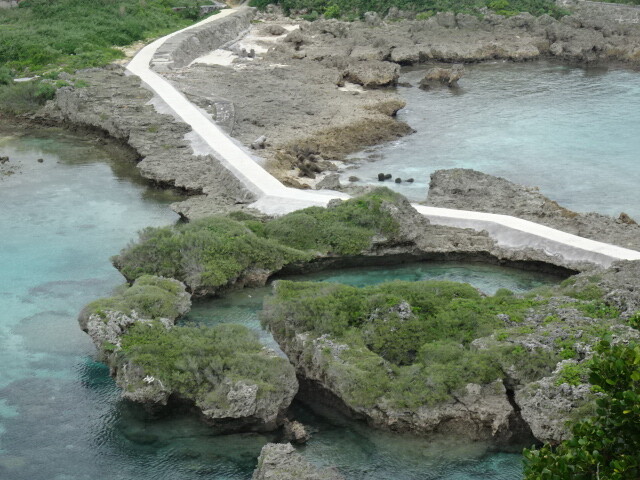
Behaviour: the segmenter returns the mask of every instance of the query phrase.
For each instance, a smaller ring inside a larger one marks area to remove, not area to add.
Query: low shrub
[[[111,260],[129,281],[145,274],[173,277],[182,281],[195,293],[205,293],[234,281],[249,269],[261,269],[276,271],[293,262],[310,260],[320,253],[347,255],[358,253],[370,246],[372,239],[375,235],[393,236],[398,231],[398,225],[391,215],[382,208],[383,202],[400,201],[401,197],[387,189],[378,189],[370,194],[343,202],[330,208],[310,207],[264,223],[251,216],[235,214],[229,217],[213,217],[175,226],[159,228],[147,228],[140,233],[138,242],[129,245]]]
[[[539,449],[525,450],[525,460],[524,479],[529,480],[562,480],[570,478],[577,480],[603,479],[614,480],[634,480],[640,477],[640,346],[634,343],[612,346],[609,341],[605,340],[598,346],[596,355],[592,359],[589,380],[600,393],[596,403],[595,415],[577,422],[572,429],[572,438],[555,447],[548,444]]]
[[[18,115],[34,111],[41,107],[48,100],[54,98],[56,89],[55,85],[41,81],[13,82],[13,80],[3,85],[0,77],[0,112],[14,115]]]
[[[84,308],[81,315],[86,319],[93,313],[104,317],[106,311],[117,311],[128,315],[135,311],[144,319],[158,319],[163,318],[176,319],[180,314],[180,295],[184,290],[176,281],[150,276],[142,276],[131,286],[125,285],[116,291],[114,296],[93,301]]]
[[[167,329],[159,323],[135,324],[122,338],[121,358],[143,368],[145,374],[160,378],[165,387],[185,397],[206,400],[208,396],[214,396],[225,378],[234,381],[246,380],[259,386],[258,396],[278,387],[283,369],[288,368],[288,361],[284,358],[265,355],[263,346],[254,333],[244,326],[231,324],[223,324],[212,327],[194,327],[184,326]]]
[[[398,281],[362,288],[326,283],[279,281],[274,288],[274,296],[266,299],[261,321],[279,338],[285,339],[301,332],[307,332],[317,339],[327,335],[336,343],[349,345],[336,358],[330,354],[325,360],[327,371],[338,372],[343,393],[352,404],[371,406],[381,399],[400,408],[434,404],[449,399],[454,392],[468,383],[488,383],[503,378],[505,369],[515,366],[523,378],[537,379],[551,372],[559,359],[558,355],[544,350],[530,352],[510,342],[499,342],[479,351],[471,345],[474,339],[487,336],[504,324],[497,314],[505,314],[513,318],[524,317],[525,312],[537,303],[530,299],[516,297],[505,292],[493,297],[484,297],[468,284],[435,281],[407,282]]]

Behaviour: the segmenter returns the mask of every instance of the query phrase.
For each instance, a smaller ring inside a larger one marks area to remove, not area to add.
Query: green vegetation
[[[16,115],[28,112],[35,110],[51,99],[55,96],[56,87],[49,83],[41,81],[34,81],[14,83],[11,78],[3,85],[2,76],[2,72],[0,72],[0,112]]]
[[[640,478],[640,345],[634,344],[613,346],[606,339],[599,346],[591,364],[590,381],[601,395],[596,401],[596,411],[593,417],[580,421],[572,427],[573,438],[562,443],[556,448],[546,445],[539,449],[525,450],[525,480],[564,480],[569,478],[576,480],[606,479],[611,480],[634,480]]]
[[[324,253],[332,253],[346,255],[358,253],[370,245],[372,237],[377,234],[389,237],[397,233],[398,229],[397,221],[390,214],[382,209],[383,202],[399,202],[403,197],[386,188],[378,188],[375,192],[344,202],[333,208],[312,207],[294,212],[271,221],[265,225],[265,235],[282,243],[301,250],[308,250]]]
[[[557,377],[555,383],[556,385],[560,385],[564,383],[574,386],[587,383],[588,381],[590,370],[591,362],[589,361],[578,363],[568,363],[564,364]]]
[[[158,319],[163,318],[176,319],[180,314],[181,296],[184,292],[184,287],[174,280],[146,275],[138,278],[132,286],[124,285],[111,297],[96,300],[88,304],[83,310],[81,316],[87,318],[93,314],[98,314],[105,319],[107,311],[121,312],[128,315],[135,311],[144,319]]]
[[[549,373],[559,360],[558,355],[548,351],[529,352],[516,343],[495,341],[483,349],[476,349],[470,344],[474,339],[487,336],[504,324],[497,314],[509,315],[510,319],[521,319],[529,308],[539,305],[543,301],[517,297],[506,291],[492,297],[483,297],[470,285],[451,282],[394,282],[362,288],[333,284],[281,281],[276,284],[274,296],[265,302],[263,321],[277,338],[289,338],[297,332],[309,332],[317,338],[328,334],[332,341],[349,346],[335,353],[329,344],[324,361],[327,371],[337,372],[336,378],[340,378],[345,399],[355,405],[370,406],[382,400],[398,407],[410,407],[441,402],[450,398],[453,393],[468,383],[487,384],[503,378],[505,368],[515,365],[525,378],[535,379]]]
[[[233,281],[249,270],[261,269],[275,272],[290,263],[310,260],[320,253],[355,254],[368,247],[374,235],[392,236],[398,229],[397,222],[381,208],[383,202],[399,201],[401,197],[387,189],[378,189],[371,194],[344,202],[327,209],[316,207],[307,208],[265,223],[245,214],[228,217],[214,217],[170,227],[145,229],[140,234],[139,241],[126,248],[112,261],[130,281],[144,274],[150,274],[176,278],[184,282],[196,293],[208,293]]]
[[[256,335],[243,325],[223,324],[212,327],[176,327],[168,329],[156,322],[149,324],[134,324],[122,338],[122,349],[119,353],[120,360],[129,361],[134,365],[142,367],[146,375],[151,375],[161,380],[164,387],[187,398],[194,398],[198,403],[212,404],[225,402],[228,385],[222,380],[227,379],[234,381],[246,380],[251,384],[257,384],[259,396],[275,389],[281,384],[283,370],[292,369],[287,360],[281,357],[267,355],[262,344],[258,340]]]
[[[188,25],[198,16],[193,8],[178,13],[171,9],[175,6],[195,6],[198,2],[191,0],[122,0],[115,2],[108,0],[23,0],[17,8],[0,9],[0,64],[18,74],[40,74],[47,71],[62,69],[69,71],[84,68],[102,66],[125,55],[115,46],[125,46],[140,40],[159,35]]]
[[[480,15],[487,9],[497,14],[510,16],[523,12],[528,12],[536,16],[547,14],[558,18],[569,13],[559,7],[551,0],[280,0],[276,2],[288,13],[292,11],[306,10],[311,20],[323,15],[327,18],[338,18],[353,19],[362,16],[365,12],[372,11],[385,14],[393,7],[416,13],[420,19],[425,19],[438,12],[450,12]],[[273,0],[252,0],[251,5],[264,9]]]

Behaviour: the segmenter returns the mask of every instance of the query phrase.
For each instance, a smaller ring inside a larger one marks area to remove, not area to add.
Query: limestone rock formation
[[[166,405],[170,397],[195,405],[205,421],[221,433],[240,431],[270,431],[279,427],[285,419],[285,413],[298,390],[298,384],[292,366],[275,352],[264,348],[248,329],[240,326],[226,325],[201,329],[190,327],[174,327],[175,320],[188,312],[191,304],[185,285],[177,280],[146,275],[137,279],[131,287],[125,287],[114,297],[94,301],[85,307],[78,318],[81,328],[89,334],[122,392],[122,397],[153,409]],[[260,365],[262,370],[247,374],[245,365]],[[237,350],[226,347],[229,342],[237,342]],[[172,356],[177,358],[167,361],[163,358]]]
[[[449,87],[453,87],[457,85],[458,80],[464,75],[465,70],[463,64],[455,64],[448,68],[434,67],[427,71],[427,72],[419,84],[420,88],[425,89],[429,89],[439,85],[445,85]]]
[[[372,88],[378,87],[391,86],[396,84],[399,77],[399,67],[396,63],[371,60],[365,61],[352,62],[343,70],[342,75],[345,80],[353,83]]]
[[[426,203],[431,206],[488,212],[509,215],[525,219],[580,236],[633,249],[640,250],[640,228],[637,224],[596,213],[579,213],[568,210],[539,192],[537,188],[515,184],[505,179],[469,169],[438,170],[432,174]]]
[[[311,436],[303,424],[297,421],[292,421],[286,420],[284,424],[284,438],[289,441],[295,444],[303,444],[307,442],[311,437]]]
[[[107,351],[120,346],[121,338],[131,326],[137,323],[148,323],[154,321],[160,322],[167,328],[171,328],[176,319],[189,312],[191,305],[191,295],[187,292],[184,284],[175,279],[151,276],[142,276],[137,279],[131,287],[123,287],[115,296],[91,302],[80,313],[78,319],[81,329],[89,335],[97,349],[103,354]],[[145,299],[152,299],[154,305],[150,308],[145,303]]]
[[[298,453],[294,449],[291,444],[275,444],[271,443],[264,446],[258,460],[258,466],[252,475],[252,480],[344,480],[344,477],[336,470],[327,468],[323,469],[314,466],[308,462]]]

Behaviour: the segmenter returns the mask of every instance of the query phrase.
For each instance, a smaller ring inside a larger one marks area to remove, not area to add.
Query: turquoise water
[[[152,418],[139,407],[119,400],[119,393],[104,366],[94,360],[95,351],[88,337],[77,328],[76,313],[89,301],[109,294],[123,279],[107,260],[145,226],[169,224],[178,218],[166,207],[176,196],[147,188],[131,166],[120,162],[93,141],[53,130],[27,132],[0,131],[0,155],[9,155],[17,173],[0,177],[0,231],[3,235],[0,256],[0,472],[1,480],[136,480],[249,479],[261,447],[275,436],[250,434],[215,437],[193,414],[178,411]],[[512,480],[519,477],[520,456],[504,454],[487,454],[482,446],[436,442],[393,436],[335,417],[318,417],[303,409],[297,414],[312,427],[314,438],[302,452],[315,463],[339,465],[350,479],[388,478],[409,479],[441,478],[461,480],[478,479]],[[502,286],[520,290],[550,280],[544,276],[483,266],[421,264],[416,266],[362,271],[352,270],[313,278],[364,284],[390,277],[416,279],[436,275],[479,282],[489,291]],[[190,319],[212,323],[227,320],[254,322],[258,304],[237,299],[252,293],[246,291],[219,301],[215,311],[205,304],[197,305]]]
[[[437,169],[462,167],[504,177],[517,183],[540,187],[541,192],[576,212],[595,211],[616,216],[622,211],[640,219],[640,165],[637,160],[640,146],[640,73],[626,70],[582,69],[542,62],[512,64],[497,62],[492,64],[469,65],[458,90],[436,89],[426,92],[416,87],[425,70],[408,71],[401,79],[413,86],[397,89],[407,102],[407,107],[399,112],[399,117],[418,131],[413,135],[357,155],[366,159],[358,169],[345,171],[343,180],[352,175],[360,177],[363,183],[377,183],[377,172],[392,173],[394,177],[415,178],[414,184],[386,184],[416,201],[425,200],[430,174]]]

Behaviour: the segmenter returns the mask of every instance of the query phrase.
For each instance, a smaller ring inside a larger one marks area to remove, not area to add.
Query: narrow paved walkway
[[[205,114],[161,76],[151,70],[150,66],[156,51],[166,40],[179,33],[178,31],[159,39],[143,48],[126,67],[129,72],[136,75],[183,121],[191,126],[193,130],[234,175],[259,199],[251,206],[267,214],[282,214],[310,206],[325,206],[332,198],[348,199],[348,194],[328,190],[308,191],[286,187],[253,160],[246,150],[232,140]],[[589,262],[608,267],[615,260],[640,260],[640,252],[583,238],[528,221],[505,215],[430,207],[414,204],[415,208],[433,223],[487,231],[502,247],[519,248],[529,247],[543,250],[550,255],[557,255],[571,262]],[[236,10],[227,9],[182,31],[216,21],[225,16],[233,14]]]

